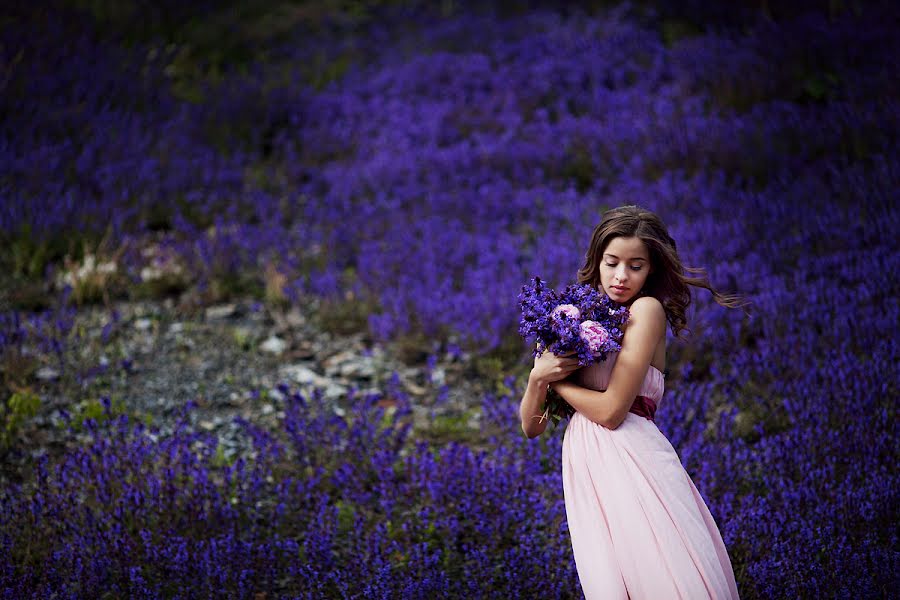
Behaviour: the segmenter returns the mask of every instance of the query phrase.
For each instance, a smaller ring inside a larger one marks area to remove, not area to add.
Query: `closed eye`
[[[643,268],[640,266],[633,266],[630,268],[634,271],[639,271]],[[617,266],[617,264],[604,263],[608,266],[613,267]]]

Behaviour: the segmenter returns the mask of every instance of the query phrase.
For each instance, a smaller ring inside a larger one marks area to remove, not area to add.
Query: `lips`
[[[625,288],[617,286],[611,286],[612,289],[618,291],[627,291],[627,288]]]

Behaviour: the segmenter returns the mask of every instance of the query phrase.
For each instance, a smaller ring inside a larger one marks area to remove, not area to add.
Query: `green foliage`
[[[338,80],[346,73],[358,57],[348,52],[345,52],[335,57],[329,56],[323,52],[318,52],[311,64],[307,65],[304,70],[304,77],[307,83],[316,90],[320,90],[327,86],[328,83]]]
[[[388,345],[388,351],[390,355],[394,356],[407,365],[420,364],[424,363],[433,349],[434,339],[430,338],[420,331],[415,331],[397,335]]]
[[[165,73],[177,98],[190,102],[203,103],[228,71],[242,72],[253,62],[274,63],[269,55],[270,49],[298,32],[309,34],[340,23],[349,36],[355,28],[373,21],[376,11],[388,6],[410,3],[373,0],[313,0],[299,4],[284,0],[263,0],[259,2],[227,2],[203,6],[187,4],[177,10],[145,7],[134,0],[66,0],[67,5],[90,15],[100,28],[116,33],[125,43],[134,45],[161,42],[148,57],[148,61],[163,60]],[[305,81],[314,87],[319,88],[342,76],[358,57],[349,52],[333,57],[319,52],[310,63],[301,66]]]
[[[337,518],[338,529],[339,533],[345,535],[351,533],[354,529],[357,512],[356,509],[352,503],[341,500],[337,500],[335,504],[338,511]]]
[[[248,273],[232,272],[220,272],[213,275],[209,283],[207,302],[213,303],[222,302],[243,297],[262,297],[264,290],[262,282],[256,277]]]
[[[210,462],[211,466],[214,468],[230,467],[236,462],[236,456],[227,456],[224,447],[221,443],[216,446],[216,451]]]
[[[485,354],[475,356],[471,364],[472,375],[491,382],[494,388],[494,392],[501,396],[509,393],[509,389],[504,382],[507,376],[521,377],[529,372],[533,364],[533,360],[530,356],[528,349],[516,331],[507,333],[496,348]]]
[[[132,299],[139,300],[162,299],[176,296],[188,289],[189,283],[186,277],[179,274],[171,273],[166,273],[157,278],[142,281],[134,285],[129,288],[129,294]]]
[[[368,331],[368,316],[377,310],[377,306],[371,301],[353,297],[332,299],[322,301],[313,317],[314,322],[323,330],[336,335],[350,335]]]
[[[124,22],[135,17],[135,13],[137,6],[136,2],[108,0],[69,0],[68,4],[89,13],[95,20],[103,22]]]
[[[22,423],[36,415],[41,405],[41,400],[33,391],[25,389],[12,394],[6,404],[3,416],[4,429],[0,434],[0,448],[6,448],[10,445]]]
[[[72,421],[72,426],[75,431],[82,431],[85,420],[92,419],[99,423],[102,423],[114,419],[118,416],[127,412],[127,408],[124,401],[118,397],[111,399],[109,414],[107,414],[101,400],[94,399],[83,401],[77,405]]]
[[[22,232],[11,240],[6,243],[7,252],[3,254],[3,261],[14,276],[32,279],[42,276],[46,266],[58,249],[52,248],[49,242],[35,240],[31,233],[30,226],[26,225]]]
[[[64,231],[45,239],[34,233],[30,225],[25,224],[15,233],[0,235],[0,246],[6,250],[0,254],[0,266],[6,276],[26,281],[43,280],[47,266],[59,262],[68,255],[78,259],[83,258],[83,249],[96,246],[99,241],[99,233],[77,230]]]
[[[246,327],[234,327],[231,331],[231,335],[236,345],[243,350],[250,350],[253,346],[253,339],[250,330]],[[230,377],[229,373],[228,377]]]
[[[452,442],[474,444],[482,438],[479,429],[472,427],[469,423],[478,417],[480,411],[469,409],[455,414],[438,415],[429,421],[427,427],[417,432],[416,437],[420,439],[427,440],[434,444],[440,445]]]
[[[829,72],[823,73],[814,73],[807,75],[802,84],[802,88],[807,97],[814,101],[825,101],[830,99],[834,96],[840,85],[840,79],[835,73]]]
[[[593,184],[596,177],[596,171],[592,154],[589,148],[582,144],[574,144],[567,152],[562,169],[561,175],[564,179],[572,181],[579,193],[585,193]]]
[[[4,391],[8,391],[17,390],[23,388],[40,366],[40,362],[37,356],[30,354],[23,353],[17,346],[11,344],[3,348],[0,354],[0,370],[3,376]]]
[[[671,47],[681,40],[702,34],[701,29],[695,24],[689,21],[675,18],[663,20],[660,26],[660,31],[664,42],[667,47]]]
[[[12,309],[33,313],[41,312],[50,309],[53,303],[52,294],[45,282],[16,279],[11,280],[7,280],[0,284],[0,290],[5,290],[5,299]]]

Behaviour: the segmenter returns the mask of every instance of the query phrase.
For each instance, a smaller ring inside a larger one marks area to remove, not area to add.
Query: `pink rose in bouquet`
[[[588,345],[593,352],[599,351],[609,339],[610,335],[606,328],[596,321],[586,320],[580,324],[580,336]]]
[[[560,304],[553,309],[551,316],[556,317],[563,315],[567,316],[574,319],[579,319],[581,315],[580,311],[577,307],[572,304]]]

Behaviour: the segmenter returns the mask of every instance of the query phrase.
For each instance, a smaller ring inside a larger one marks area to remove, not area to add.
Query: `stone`
[[[312,343],[305,340],[299,342],[298,346],[291,351],[290,356],[291,359],[302,360],[309,360],[315,358],[316,354],[316,351]]]
[[[411,381],[404,381],[403,386],[412,394],[418,396],[423,396],[427,393],[427,389]]]
[[[446,381],[446,371],[443,367],[438,367],[433,369],[430,378],[433,385],[439,386],[444,385]]]
[[[241,406],[246,403],[247,398],[236,392],[232,390],[229,394],[227,403],[231,406]]]
[[[208,307],[205,312],[206,318],[208,320],[223,320],[234,316],[237,312],[235,303],[228,303],[230,304],[225,304]]]
[[[38,380],[43,381],[49,381],[59,379],[60,373],[56,370],[51,367],[46,367],[42,367],[35,372],[35,376]]]
[[[288,325],[295,328],[300,328],[306,324],[306,319],[297,307],[292,307],[285,315],[285,320]]]
[[[347,387],[333,382],[329,382],[329,384],[325,386],[324,393],[324,397],[331,400],[345,397],[347,394]]]
[[[287,342],[276,336],[270,336],[260,345],[260,349],[265,352],[278,355],[282,354],[288,346]]]
[[[371,358],[365,357],[357,357],[354,361],[342,364],[340,371],[341,376],[357,379],[370,380],[375,376],[376,371],[374,363]]]
[[[320,385],[328,381],[325,378],[308,367],[300,364],[286,365],[279,370],[279,374],[301,385],[307,384]]]
[[[340,370],[340,366],[344,363],[353,360],[355,356],[350,350],[343,350],[329,357],[322,362],[326,375],[332,375],[337,374]]]

